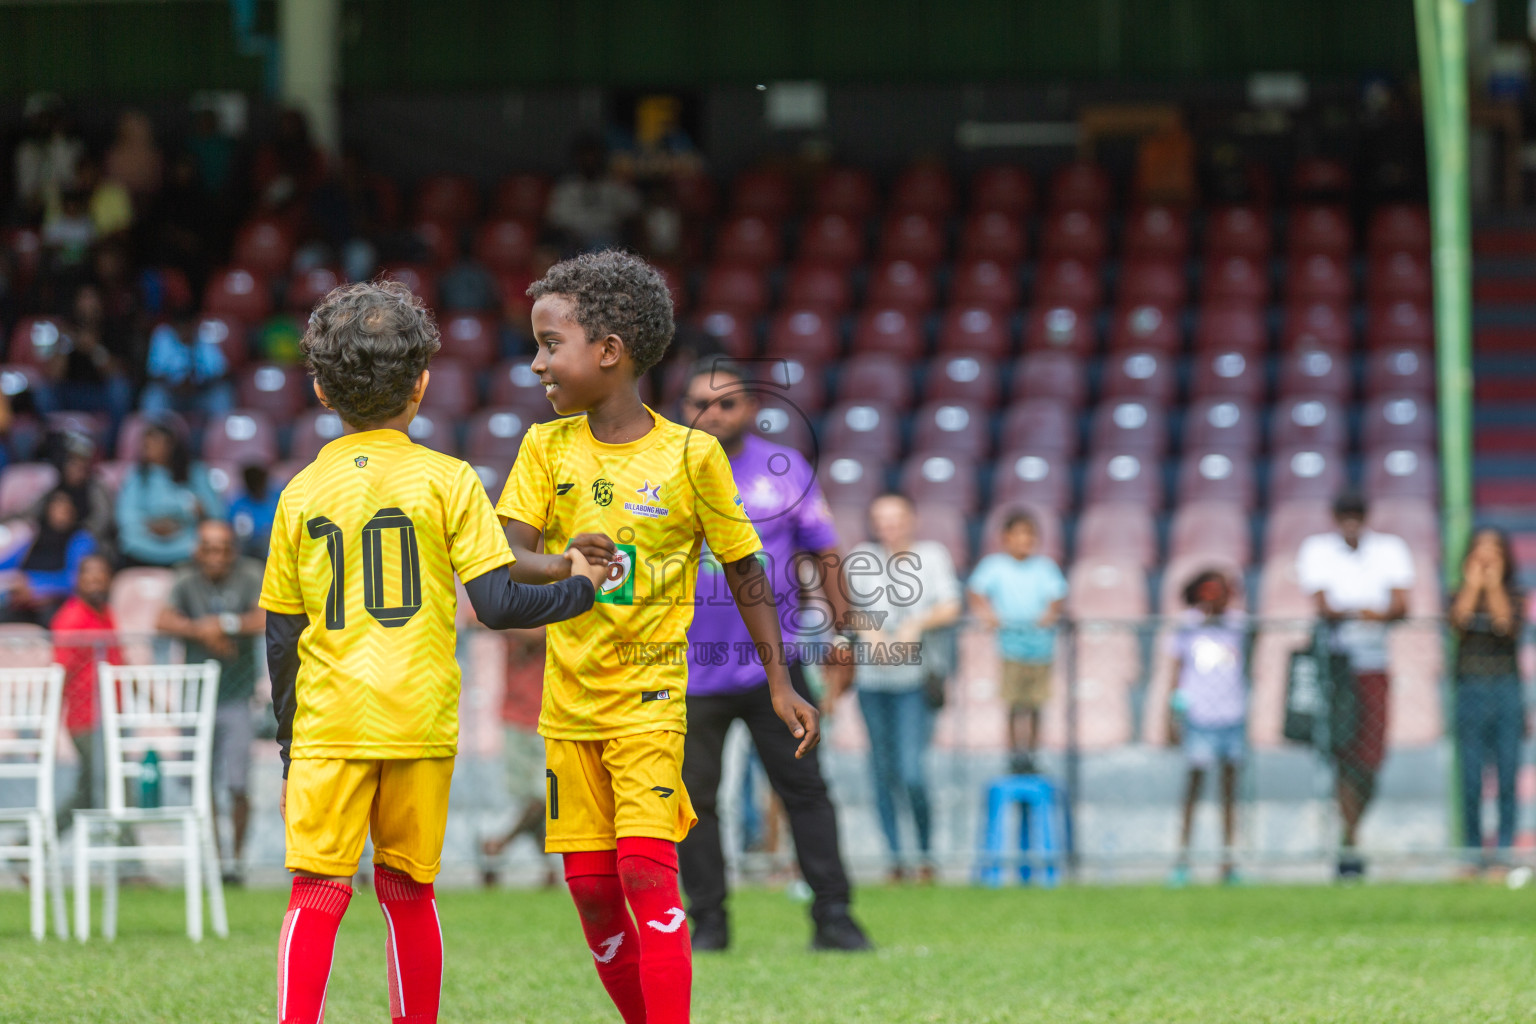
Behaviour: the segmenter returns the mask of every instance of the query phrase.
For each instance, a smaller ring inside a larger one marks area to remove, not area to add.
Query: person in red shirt
[[[54,634],[54,660],[65,669],[63,723],[80,758],[75,791],[59,812],[59,828],[67,830],[76,809],[103,806],[105,793],[97,778],[103,766],[100,732],[100,712],[96,666],[98,660],[121,665],[123,660],[117,643],[115,622],[107,603],[113,574],[110,563],[100,555],[89,555],[80,563],[75,592],[59,609],[49,624]]]

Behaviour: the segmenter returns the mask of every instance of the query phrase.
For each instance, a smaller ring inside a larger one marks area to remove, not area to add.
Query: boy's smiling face
[[[545,386],[546,395],[557,413],[563,416],[589,411],[607,396],[616,378],[612,376],[623,356],[623,342],[614,334],[594,341],[588,339],[585,329],[572,316],[574,303],[565,295],[553,294],[540,297],[532,307],[531,318],[537,349],[531,368]]]

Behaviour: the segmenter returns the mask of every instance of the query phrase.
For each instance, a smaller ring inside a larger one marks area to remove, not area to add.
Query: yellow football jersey
[[[291,757],[381,759],[446,757],[457,753],[460,676],[456,651],[454,572],[467,581],[514,561],[505,535],[473,469],[464,462],[417,445],[398,430],[375,430],[346,435],[331,442],[283,489],[276,512],[260,605],[272,613],[307,614],[310,621],[300,639]]]
[[[611,446],[595,439],[584,415],[536,425],[527,432],[496,510],[501,517],[521,521],[543,531],[545,552],[560,553],[577,533],[603,533],[615,542],[619,555],[588,616],[548,625],[544,694],[538,732],[549,738],[573,740],[607,739],[652,731],[685,731],[686,643],[693,612],[701,541],[723,562],[734,562],[757,551],[761,545],[741,503],[726,456],[714,436],[670,422],[653,411],[654,428],[637,441]]]

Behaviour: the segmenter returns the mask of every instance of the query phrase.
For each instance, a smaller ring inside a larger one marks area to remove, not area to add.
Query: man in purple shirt
[[[815,751],[797,760],[796,745],[773,711],[765,673],[716,559],[701,551],[697,599],[689,646],[688,725],[682,775],[699,822],[679,847],[680,872],[694,922],[693,949],[724,950],[729,942],[726,875],[717,811],[724,739],[734,719],[746,722],[769,781],[786,809],[802,874],[813,892],[814,949],[866,950],[871,944],[849,912],[851,890],[838,847],[836,819]],[[833,521],[809,463],[800,453],[746,432],[759,411],[757,395],[738,366],[711,360],[694,372],[682,404],[682,421],[717,438],[729,459],[744,509],[758,532],[779,611],[792,683],[801,695],[812,700],[799,657],[793,649],[796,638],[823,633],[846,611],[838,587],[826,585],[839,558]],[[822,668],[834,690],[846,685],[851,666],[841,657]]]

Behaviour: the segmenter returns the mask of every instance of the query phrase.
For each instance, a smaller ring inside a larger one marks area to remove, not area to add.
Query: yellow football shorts
[[[454,757],[405,760],[299,759],[290,761],[286,803],[286,868],[331,876],[351,876],[357,869],[366,837],[371,834],[375,849],[374,862],[407,874],[421,884],[431,883],[439,872],[446,825]]]
[[[683,733],[662,731],[602,740],[582,741],[546,739],[546,852],[553,853],[613,850],[619,837],[649,837],[679,843],[698,821],[681,778],[684,738]]]

